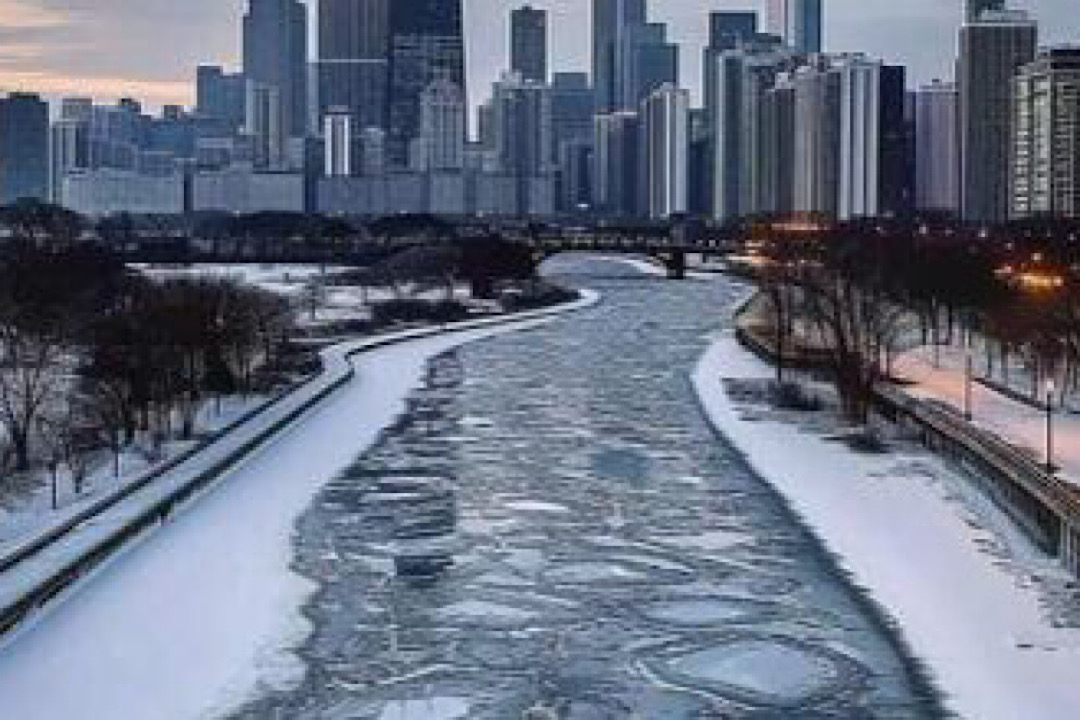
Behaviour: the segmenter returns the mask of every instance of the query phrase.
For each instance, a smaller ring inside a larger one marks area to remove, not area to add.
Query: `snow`
[[[1012,444],[1024,448],[1041,461],[1045,460],[1046,436],[1046,416],[1045,411],[1011,398],[979,383],[972,382],[972,418],[976,426],[996,434]],[[964,400],[964,352],[958,348],[939,348],[940,362],[935,365],[932,348],[919,348],[900,357],[896,366],[896,372],[905,379],[916,384],[907,391],[918,397],[942,401],[962,413]],[[1054,463],[1062,468],[1062,478],[1080,486],[1080,414],[1055,412],[1052,426],[1055,437]]]
[[[458,720],[468,717],[469,705],[465,699],[453,697],[434,697],[429,699],[417,700],[406,700],[388,705],[379,716],[379,720]]]
[[[261,687],[291,687],[302,677],[303,666],[291,651],[311,630],[300,610],[314,586],[291,570],[293,526],[315,493],[366,448],[404,409],[405,396],[422,379],[428,359],[464,343],[543,322],[550,309],[515,319],[474,323],[473,329],[426,337],[419,331],[399,334],[416,340],[373,350],[354,359],[356,376],[302,419],[234,467],[222,483],[144,542],[108,563],[70,599],[54,606],[0,650],[0,703],[5,717],[33,720],[82,717],[115,720],[177,720],[220,715],[239,705]],[[344,372],[346,345],[328,353],[329,384]],[[464,714],[457,701],[446,699],[436,717],[452,718]],[[94,529],[72,539],[76,553],[93,541]],[[426,701],[402,717],[428,717]],[[104,518],[99,525],[107,532],[120,518]],[[570,307],[581,307],[598,301],[594,294]]]
[[[1053,626],[1034,574],[1062,572],[1050,567],[1032,568],[1029,559],[1002,550],[1003,537],[992,529],[993,522],[960,507],[956,487],[966,483],[940,461],[921,453],[860,454],[799,426],[755,412],[751,422],[725,391],[721,379],[770,378],[774,370],[742,348],[729,332],[715,340],[696,368],[693,381],[710,419],[747,457],[752,466],[776,488],[836,556],[843,567],[894,620],[916,656],[923,660],[946,694],[949,707],[960,716],[974,720],[1057,720],[1076,716],[1080,705],[1080,683],[1075,672],[1080,660],[1080,630]]]

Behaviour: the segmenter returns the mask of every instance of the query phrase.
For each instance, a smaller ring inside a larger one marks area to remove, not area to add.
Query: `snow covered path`
[[[1046,417],[1045,412],[1006,396],[978,383],[972,382],[973,421],[976,425],[998,435],[1010,443],[1028,450],[1041,462],[1045,457]],[[932,348],[921,348],[903,355],[899,360],[896,369],[900,375],[916,384],[906,390],[914,396],[939,400],[962,412],[964,391],[964,358],[962,352],[954,348],[944,349],[939,365],[935,366]],[[1055,412],[1054,419],[1055,449],[1055,461],[1062,469],[1062,477],[1080,487],[1080,416],[1071,413]]]
[[[997,537],[976,515],[962,507],[954,497],[964,482],[935,458],[898,452],[880,455],[855,453],[843,444],[772,418],[760,406],[744,406],[730,398],[722,383],[724,379],[768,379],[775,371],[742,348],[729,332],[718,339],[696,369],[694,382],[712,422],[747,456],[752,466],[787,498],[794,509],[838,556],[842,565],[895,620],[917,657],[926,662],[953,710],[970,720],[1063,720],[1080,716],[1080,630],[1052,626],[1029,574],[1000,550]]]
[[[379,349],[356,358],[357,378],[285,433],[234,470],[223,483],[146,542],[115,559],[72,597],[0,651],[0,705],[3,717],[33,720],[80,718],[88,720],[183,720],[215,716],[241,702],[261,684],[290,684],[303,673],[299,661],[283,649],[294,645],[308,630],[299,610],[312,585],[290,571],[292,526],[315,492],[364,450],[404,408],[404,397],[421,380],[428,359],[454,347],[502,332],[528,327],[544,320],[528,320],[493,328],[458,332]]]

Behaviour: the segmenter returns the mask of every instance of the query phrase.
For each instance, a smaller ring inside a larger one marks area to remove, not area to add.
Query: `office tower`
[[[644,99],[658,88],[666,84],[679,85],[679,51],[677,46],[667,41],[667,27],[657,22],[629,27],[624,32],[619,50],[619,65],[616,71],[616,108],[636,110]]]
[[[60,118],[50,128],[49,157],[49,200],[56,204],[63,204],[62,190],[64,177],[71,173],[89,168],[89,122],[79,119]]]
[[[564,211],[577,211],[591,202],[591,186],[589,165],[591,161],[595,96],[586,73],[557,73],[553,75],[550,93],[551,99],[552,147],[553,159],[556,164],[556,192],[560,209]]]
[[[1080,217],[1080,49],[1073,47],[1047,48],[1032,62],[1022,67],[1016,77],[1013,106],[1012,153],[1011,216],[1019,218],[1037,215],[1075,218]]]
[[[494,150],[498,166],[502,173],[515,179],[517,207],[521,214],[531,214],[539,203],[533,195],[539,181],[552,182],[551,119],[551,94],[547,85],[527,81],[515,74],[508,74],[494,85],[492,97]]]
[[[625,218],[636,217],[639,213],[639,184],[641,153],[640,123],[638,113],[627,111],[599,115],[595,118],[594,159],[594,204],[597,211],[606,215]]]
[[[824,28],[823,9],[824,0],[789,0],[788,22],[789,24],[786,36],[788,44],[800,53],[820,53],[823,49],[823,32]]]
[[[818,53],[823,51],[824,7],[825,0],[768,0],[766,19],[766,32],[781,37],[788,46],[802,53]]]
[[[247,83],[263,89],[272,88],[276,90],[280,111],[273,114],[281,117],[283,124],[281,130],[284,137],[302,137],[306,134],[308,113],[307,64],[307,7],[298,0],[250,0],[248,11],[243,20],[243,70]],[[245,118],[250,125],[252,118]]]
[[[317,115],[325,115],[333,108],[346,108],[352,117],[352,131],[356,134],[369,127],[386,128],[388,120],[390,13],[390,0],[320,0],[318,12],[319,41],[315,74],[318,79]]]
[[[960,31],[960,55],[958,65],[960,100],[962,214],[967,221],[989,224],[1002,222],[1007,218],[1009,206],[1009,161],[1011,137],[1013,80],[1018,69],[1034,59],[1037,42],[1037,25],[1024,12],[984,12],[978,21],[965,23]]]
[[[518,73],[526,80],[546,84],[548,77],[548,64],[547,35],[548,31],[547,12],[527,5],[512,11],[511,16],[511,70]]]
[[[60,119],[81,120],[89,123],[92,118],[94,105],[92,98],[86,97],[66,97],[61,100]]]
[[[417,170],[427,172],[461,172],[464,168],[466,129],[466,100],[458,86],[447,80],[436,80],[422,93],[420,107],[420,134],[414,141],[412,167]]]
[[[203,119],[219,122],[224,132],[234,134],[241,128],[245,120],[246,88],[244,76],[239,73],[226,73],[220,66],[198,66],[196,80],[197,91],[196,114]]]
[[[552,142],[553,150],[556,154],[562,143],[570,140],[591,139],[593,130],[592,121],[595,95],[589,83],[588,75],[584,73],[556,73],[553,77],[550,91],[552,111]]]
[[[593,0],[593,16],[592,77],[596,95],[597,113],[607,113],[619,108],[619,84],[620,68],[625,64],[621,57],[629,29],[643,26],[647,21],[646,0]]]
[[[467,96],[461,0],[393,0],[390,11],[390,78],[387,146],[388,160],[395,167],[407,166],[409,146],[419,132],[420,100],[423,91],[435,80],[446,80],[456,85]]]
[[[48,105],[39,95],[28,93],[14,93],[0,100],[0,204],[9,204],[22,199],[48,200],[49,195],[49,128]]]
[[[717,51],[731,50],[755,40],[758,35],[758,17],[756,12],[732,11],[718,11],[710,13],[709,20],[709,38],[707,49]]]
[[[979,20],[983,13],[987,11],[999,12],[1007,10],[1005,0],[965,0],[965,17],[967,22],[975,22]]]
[[[685,213],[688,208],[688,186],[689,172],[688,161],[689,139],[689,93],[670,84],[665,84],[653,92],[643,103],[642,117],[645,158],[644,167],[645,175],[644,180],[646,207],[650,218],[665,219],[677,214]]]
[[[352,151],[354,134],[352,128],[352,117],[348,108],[330,108],[323,119],[324,167],[324,173],[326,177],[350,177],[352,173]]]
[[[915,205],[918,210],[958,212],[960,207],[960,159],[958,129],[958,96],[955,84],[935,81],[918,89],[915,99],[915,155],[916,179]]]
[[[252,157],[254,168],[266,170],[279,170],[285,166],[285,132],[284,105],[281,101],[279,88],[275,86],[260,85],[248,79],[247,86],[246,124],[243,132],[250,138],[253,145]]]

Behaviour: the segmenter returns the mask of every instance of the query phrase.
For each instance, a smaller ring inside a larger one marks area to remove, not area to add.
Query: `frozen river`
[[[707,425],[697,406],[688,375],[739,289],[726,281],[674,283],[646,278],[611,262],[574,260],[555,263],[551,271],[604,292],[605,304],[527,332],[499,337],[441,356],[431,365],[425,385],[410,398],[408,414],[323,492],[299,523],[297,567],[320,586],[305,610],[315,629],[299,653],[309,669],[301,686],[269,692],[240,712],[242,718],[417,720],[556,718],[589,719],[743,717],[915,718],[936,716],[936,701],[895,640],[771,491]]]

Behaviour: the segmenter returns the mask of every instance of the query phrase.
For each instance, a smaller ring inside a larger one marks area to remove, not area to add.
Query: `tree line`
[[[1045,378],[1057,377],[1061,394],[1080,390],[1080,247],[1069,238],[1067,226],[1029,222],[989,232],[930,222],[866,220],[837,225],[762,226],[748,235],[749,246],[760,256],[753,272],[768,303],[780,358],[799,345],[823,349],[846,414],[857,421],[865,418],[875,384],[892,376],[896,355],[917,345],[940,346],[956,345],[970,347],[989,375],[1026,368],[1033,398]]]
[[[139,440],[155,454],[168,439],[191,438],[196,430],[196,415],[209,399],[260,389],[260,370],[278,364],[292,320],[291,306],[277,295],[227,279],[151,279],[129,270],[111,251],[98,244],[43,242],[25,234],[0,245],[0,469],[23,474],[39,466],[66,464],[77,484],[87,476],[90,459],[108,450],[118,459],[125,447]]]

